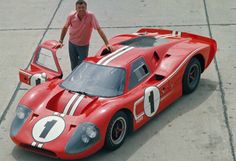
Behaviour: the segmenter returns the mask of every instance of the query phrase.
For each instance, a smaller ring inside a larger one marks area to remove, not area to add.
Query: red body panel
[[[74,112],[70,115],[71,108],[66,111],[66,106],[75,94],[62,88],[58,85],[64,80],[59,79],[62,74],[56,55],[56,49],[53,48],[56,42],[49,41],[40,46],[51,50],[54,54],[54,57],[58,70],[57,74],[34,63],[38,54],[35,54],[30,70],[21,72],[20,79],[24,83],[29,84],[30,74],[37,72],[43,72],[47,73],[49,82],[36,86],[26,93],[19,103],[31,108],[33,111],[18,134],[12,138],[15,143],[22,146],[31,145],[34,140],[31,133],[33,126],[41,119],[47,116],[58,115],[65,113],[62,118],[66,121],[66,126],[62,134],[56,139],[43,145],[42,149],[52,152],[49,156],[53,157],[57,157],[65,159],[77,159],[85,157],[95,152],[103,147],[108,125],[111,119],[118,111],[123,110],[130,111],[132,117],[131,121],[133,126],[133,131],[135,131],[177,99],[182,96],[182,80],[185,69],[191,59],[196,56],[202,58],[202,72],[206,69],[214,57],[216,50],[216,43],[213,39],[187,33],[174,32],[169,30],[155,29],[141,29],[136,33],[132,34],[118,35],[110,40],[110,44],[112,44],[115,50],[112,54],[105,54],[105,45],[100,49],[94,57],[87,58],[87,61],[98,64],[116,67],[123,67],[126,71],[126,81],[124,93],[123,95],[111,98],[94,97],[84,96]],[[64,152],[65,146],[70,138],[73,134],[77,126],[84,122],[90,122],[95,124],[99,128],[101,137],[99,141],[89,149],[81,153],[74,155],[69,155]],[[151,36],[163,36],[170,41],[156,46],[145,48],[127,48],[126,51],[121,50],[124,46],[119,42],[139,37],[140,35]],[[130,74],[131,63],[141,57],[144,59],[150,71],[149,76],[139,84],[130,90],[128,86]],[[160,93],[160,100],[157,106],[157,110],[151,117],[146,114],[144,109],[145,103],[145,93],[147,88],[156,88]],[[42,151],[32,150],[46,155],[49,154]],[[155,79],[156,76],[160,76],[160,80]],[[76,103],[72,102],[72,106]],[[116,53],[119,49],[120,51]]]

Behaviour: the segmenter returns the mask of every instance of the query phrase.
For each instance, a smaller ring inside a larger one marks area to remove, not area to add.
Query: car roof
[[[171,47],[167,45],[169,45],[178,43],[179,41],[183,41],[183,38],[173,36],[169,35],[162,35],[161,37],[149,34],[144,35],[134,33],[136,34],[125,34],[116,36],[112,38],[109,42],[115,49],[112,53],[106,54],[102,57],[101,54],[105,48],[100,49],[97,53],[95,57],[86,60],[99,64],[116,67],[121,67],[126,68],[128,64],[129,64],[134,60],[140,57],[142,57],[147,61],[151,59],[152,56],[153,58],[153,53],[157,51],[160,48],[167,48]],[[161,53],[158,53],[161,58]]]

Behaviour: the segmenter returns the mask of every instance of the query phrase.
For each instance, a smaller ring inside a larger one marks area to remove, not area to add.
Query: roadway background
[[[142,128],[135,133],[130,135],[121,148],[113,152],[108,152],[103,150],[83,160],[134,161],[170,161],[174,160],[181,161],[236,161],[235,157],[236,135],[236,62],[235,64],[236,57],[235,53],[236,47],[236,0],[201,0],[197,1],[193,0],[184,0],[180,1],[174,0],[104,0],[100,1],[88,0],[88,9],[95,13],[106,35],[110,38],[120,33],[128,33],[137,31],[140,27],[148,27],[167,28],[180,31],[186,31],[215,38],[218,43],[218,50],[216,58],[209,68],[203,75],[198,89],[193,93],[180,99]],[[52,39],[58,40],[60,35],[61,29],[69,12],[74,8],[75,0],[23,0],[19,1],[11,0],[0,0],[0,7],[0,121],[0,161],[28,161],[32,160],[37,161],[41,160],[48,161],[56,160],[27,152],[15,146],[9,138],[9,129],[11,122],[14,117],[17,103],[24,93],[28,90],[28,86],[19,84],[18,77],[18,69],[27,67],[35,49],[39,43],[45,40]],[[65,45],[59,54],[63,70],[66,76],[70,70],[68,55],[67,36],[65,40]],[[90,55],[93,55],[103,43],[96,31],[93,34],[90,49]]]

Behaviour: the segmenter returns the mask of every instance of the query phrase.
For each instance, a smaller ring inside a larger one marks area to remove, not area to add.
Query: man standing
[[[102,30],[95,16],[92,12],[87,11],[87,3],[83,0],[78,0],[75,5],[76,7],[76,11],[71,12],[67,18],[67,20],[61,32],[60,40],[59,40],[61,48],[63,45],[63,41],[66,34],[69,28],[69,53],[71,65],[72,70],[78,65],[88,56],[89,44],[92,32],[93,29],[97,30],[99,34],[103,40],[108,49],[110,49],[106,36]]]

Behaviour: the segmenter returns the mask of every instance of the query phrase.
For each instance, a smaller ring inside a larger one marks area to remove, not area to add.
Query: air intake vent
[[[155,59],[158,61],[160,58],[157,52],[155,50],[154,55]]]
[[[161,80],[165,78],[164,76],[157,74],[155,76],[156,81],[157,80]]]

